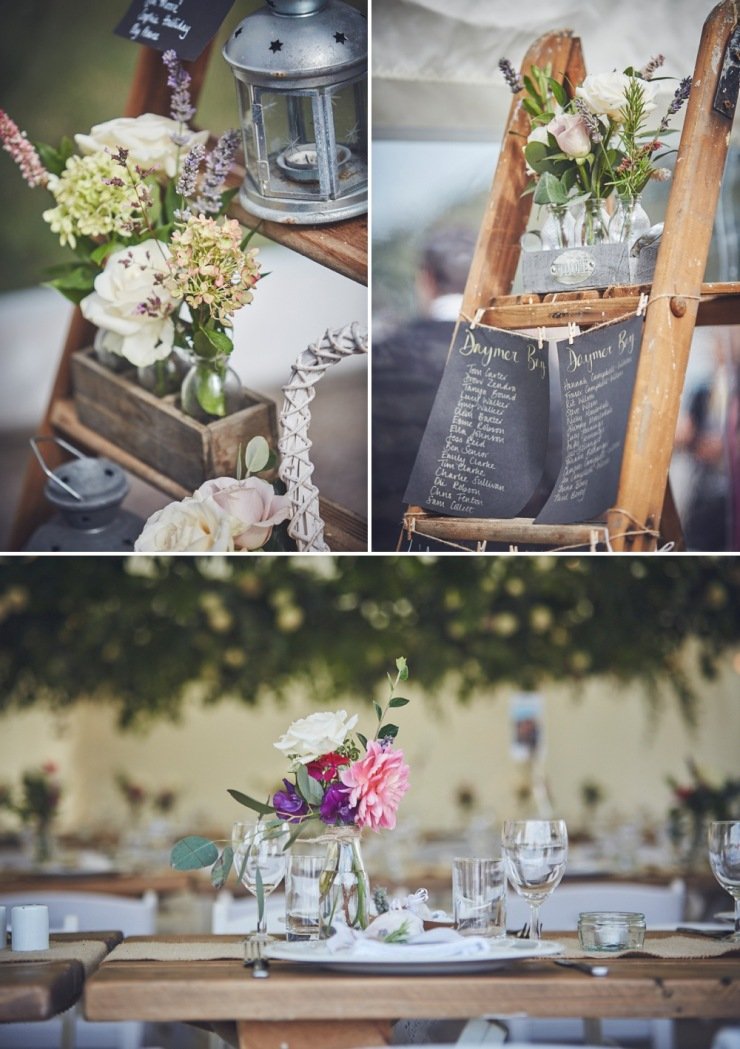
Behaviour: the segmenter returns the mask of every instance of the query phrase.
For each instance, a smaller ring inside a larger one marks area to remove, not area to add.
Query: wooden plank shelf
[[[498,519],[454,517],[432,514],[419,507],[410,506],[403,518],[403,527],[409,537],[418,536],[451,543],[482,542],[504,543],[514,545],[523,544],[562,548],[607,549],[607,530],[604,522],[563,525],[537,525],[529,518]]]
[[[494,298],[479,318],[480,323],[507,330],[518,330],[540,326],[555,327],[575,323],[584,328],[614,320],[636,310],[642,293],[650,294],[650,286],[629,286],[561,293],[505,295]],[[701,298],[698,311],[697,325],[720,325],[740,322],[740,283],[703,283],[701,287]],[[670,301],[673,315],[679,317],[686,311],[687,301],[677,294]]]
[[[184,487],[101,436],[95,431],[83,425],[79,420],[75,403],[72,398],[58,398],[51,404],[50,423],[54,431],[69,439],[72,444],[84,451],[106,457],[119,465],[126,471],[158,489],[176,501],[192,495],[192,491]],[[365,520],[355,513],[328,500],[320,499],[319,503],[321,515],[325,525],[325,539],[333,552],[363,552],[367,550],[367,525]]]

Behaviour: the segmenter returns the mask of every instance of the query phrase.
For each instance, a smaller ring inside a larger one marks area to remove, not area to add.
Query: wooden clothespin
[[[537,330],[538,348],[542,350],[546,336],[546,328],[543,326],[539,326]]]
[[[577,324],[574,322],[568,322],[568,341],[569,345],[573,345],[574,338],[578,333],[577,328]]]
[[[478,325],[485,310],[484,308],[480,308],[476,310],[472,323],[471,322],[470,329],[472,330]]]
[[[638,303],[636,310],[636,316],[641,316],[646,310],[649,300],[648,294],[643,292],[640,295]]]

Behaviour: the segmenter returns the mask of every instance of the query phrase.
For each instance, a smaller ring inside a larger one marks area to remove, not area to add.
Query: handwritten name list
[[[599,518],[614,502],[617,492],[625,436],[639,353],[643,322],[639,316],[593,329],[577,337],[572,344],[557,343],[562,398],[563,438],[562,463],[554,488],[536,519],[537,523],[554,523],[563,524]]]
[[[531,497],[542,474],[547,438],[549,400],[547,350],[522,334],[484,327],[460,326],[456,333],[405,495],[406,502],[454,516],[506,517],[516,515]]]
[[[210,0],[206,3],[201,0],[134,0],[115,30],[116,34],[161,51],[172,48],[181,59],[190,60],[196,59],[216,33],[233,4],[233,0]]]

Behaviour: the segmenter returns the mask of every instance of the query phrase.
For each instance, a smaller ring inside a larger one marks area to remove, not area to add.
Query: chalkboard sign
[[[233,0],[134,0],[121,21],[115,29],[116,34],[159,51],[174,50],[180,59],[195,60],[215,35],[233,4]]]
[[[643,317],[632,316],[594,329],[576,337],[572,344],[561,342],[557,345],[562,401],[563,436],[562,463],[554,488],[536,519],[537,523],[565,524],[596,519],[615,503],[625,437],[642,335]]]
[[[460,324],[457,329],[406,492],[405,502],[453,516],[478,517],[511,517],[520,512],[534,492],[543,470],[547,440],[549,396],[547,346],[540,348],[536,340],[516,332]]]

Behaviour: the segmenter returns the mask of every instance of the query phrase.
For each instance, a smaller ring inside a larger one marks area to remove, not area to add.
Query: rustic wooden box
[[[631,255],[625,244],[603,244],[597,246],[538,252],[526,252],[522,254],[522,280],[524,292],[545,292],[572,291],[638,283],[651,283],[657,257],[657,244],[650,245],[636,256]]]
[[[91,349],[73,354],[71,365],[74,400],[80,422],[149,466],[190,490],[194,490],[205,480],[219,476],[234,476],[238,446],[244,446],[253,436],[262,435],[276,450],[278,435],[275,403],[246,388],[247,407],[222,419],[204,424],[184,414],[178,407],[179,394],[158,398],[135,382],[135,369],[115,373],[103,366],[94,356]]]

